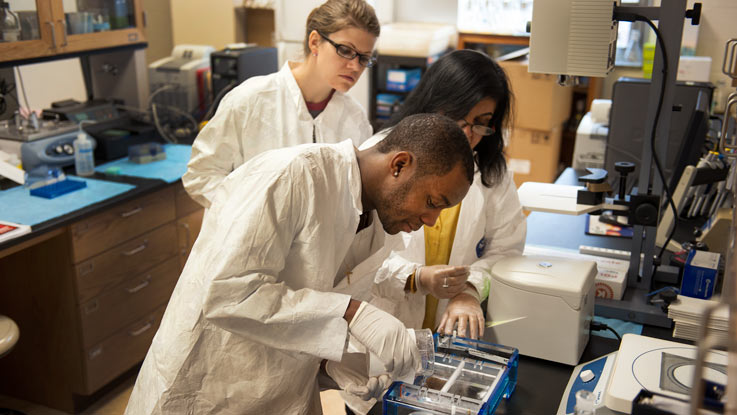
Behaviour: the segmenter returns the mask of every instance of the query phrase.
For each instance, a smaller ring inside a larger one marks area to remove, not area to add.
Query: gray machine
[[[243,45],[242,47],[232,48],[227,48],[221,51],[214,52],[210,55],[211,65],[212,92],[214,97],[213,104],[213,113],[220,100],[227,92],[247,79],[254,76],[267,75],[278,71],[277,48]]]
[[[669,133],[669,149],[663,165],[664,171],[669,187],[673,192],[676,183],[686,165],[696,165],[701,155],[705,140],[708,114],[711,104],[714,86],[710,83],[678,81],[676,85],[672,104],[677,110],[672,112]],[[613,85],[612,104],[610,115],[610,125],[604,167],[608,172],[614,172],[614,162],[627,161],[640,164],[640,154],[632,149],[642,148],[643,140],[650,140],[650,131],[645,131],[644,126],[647,109],[647,99],[650,88],[650,81],[646,79],[632,78],[621,78]],[[631,177],[633,183],[635,178]]]
[[[57,121],[47,120],[27,121],[19,120],[8,120],[0,122],[0,150],[17,155],[21,160],[24,170],[28,171],[43,164],[55,167],[62,167],[74,165],[74,150],[73,143],[79,131],[79,126],[71,121]]]

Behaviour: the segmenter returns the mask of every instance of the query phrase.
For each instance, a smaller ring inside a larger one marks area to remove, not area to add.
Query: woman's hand
[[[419,273],[420,284],[423,290],[439,299],[448,299],[453,297],[462,292],[466,286],[465,284],[469,275],[469,267],[463,266],[433,265],[435,266],[427,266],[420,268]]]
[[[437,333],[443,333],[447,335],[453,334],[454,327],[457,323],[457,335],[464,337],[469,337],[473,339],[477,339],[483,335],[485,323],[484,315],[477,297],[467,292],[462,292],[453,297],[449,302],[447,307],[441,318],[440,324],[437,329]],[[465,286],[475,290],[469,283]]]

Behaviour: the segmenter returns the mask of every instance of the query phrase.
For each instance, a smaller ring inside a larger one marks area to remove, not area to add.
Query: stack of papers
[[[31,227],[29,226],[0,220],[0,242],[3,242],[25,234],[30,233]]]
[[[708,307],[719,304],[719,302],[714,300],[706,300],[679,295],[676,301],[670,304],[668,313],[668,317],[675,321],[673,337],[695,341],[699,339],[699,332],[701,325],[701,320],[702,316]],[[712,317],[708,325],[708,329],[707,334],[714,337],[725,345],[728,337],[728,308],[726,305],[719,308],[712,313]]]

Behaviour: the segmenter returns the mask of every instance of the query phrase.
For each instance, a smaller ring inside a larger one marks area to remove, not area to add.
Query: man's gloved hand
[[[453,334],[454,327],[457,322],[457,335],[468,338],[470,330],[470,338],[477,339],[483,335],[485,324],[484,314],[481,308],[477,295],[475,295],[475,288],[468,287],[466,291],[458,294],[450,300],[445,311],[442,316],[437,332],[449,335]]]
[[[448,299],[453,297],[464,290],[466,286],[465,284],[469,275],[469,267],[465,266],[432,265],[420,268],[419,273],[420,289],[439,299]]]
[[[382,362],[392,378],[399,379],[411,376],[421,369],[421,358],[414,338],[400,321],[393,316],[363,301],[349,324],[350,333]]]
[[[338,385],[341,389],[366,401],[372,398],[378,399],[385,389],[389,387],[392,381],[388,374],[384,374],[374,377],[368,377],[368,355],[364,353],[344,353],[341,362],[327,361],[325,364],[325,371]]]

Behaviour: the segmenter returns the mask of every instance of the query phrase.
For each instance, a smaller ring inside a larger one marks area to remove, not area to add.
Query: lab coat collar
[[[336,148],[352,162],[348,174],[348,181],[349,179],[351,193],[353,197],[353,205],[359,217],[363,212],[363,208],[361,200],[362,190],[362,184],[360,170],[354,145],[350,139],[347,139],[337,144]]]
[[[485,219],[485,212],[473,214],[479,211],[479,206],[484,206],[484,198],[480,186],[483,186],[480,175],[477,170],[474,180],[462,202],[456,227],[456,235],[470,235],[470,237],[462,238],[454,238],[453,244],[449,261],[450,265],[463,264],[472,262],[474,258],[468,258],[468,253],[474,250],[462,245],[475,244],[484,234],[485,226],[479,226],[479,222]]]
[[[292,72],[291,67],[296,64],[296,62],[286,61],[279,73],[279,75],[284,81],[292,101],[296,109],[300,119],[308,120],[312,120],[312,117],[308,110],[301,90]]]

